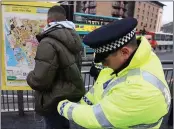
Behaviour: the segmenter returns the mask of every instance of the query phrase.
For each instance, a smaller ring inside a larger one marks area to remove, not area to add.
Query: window
[[[154,8],[153,6],[153,10],[154,12]]]
[[[144,15],[144,11],[143,9],[143,13]]]
[[[144,20],[144,16],[142,16],[142,20]]]
[[[140,8],[138,8],[138,12],[140,12]]]
[[[170,35],[169,41],[173,41],[173,37],[174,36]]]
[[[155,23],[156,25],[156,21],[155,19]]]
[[[150,9],[150,6],[147,7]]]
[[[152,23],[152,18],[151,21]]]
[[[143,22],[141,22],[141,26],[143,26]]]
[[[161,36],[161,40],[164,41],[165,41],[165,35],[162,34]]]
[[[170,35],[166,35],[165,38],[166,41],[170,41]]]
[[[144,3],[144,9],[146,5]]]
[[[158,10],[157,8],[157,12],[158,14]]]
[[[165,41],[173,41],[173,36],[171,35],[165,35]]]
[[[151,24],[149,27],[151,28]]]
[[[153,18],[153,14],[152,12],[152,16]]]
[[[155,36],[155,40],[161,40],[161,35],[160,34],[156,34]]]
[[[154,30],[156,28],[155,24],[154,26]]]
[[[157,19],[157,14],[156,17]]]
[[[148,14],[149,16],[149,11]]]
[[[139,15],[137,15],[137,20],[139,17]]]

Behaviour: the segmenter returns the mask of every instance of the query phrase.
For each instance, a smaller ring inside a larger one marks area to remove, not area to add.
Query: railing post
[[[23,96],[23,91],[22,90],[18,90],[17,92],[18,100],[18,106],[19,112],[19,116],[24,116],[24,109]]]
[[[84,56],[86,59],[86,47],[84,45]]]

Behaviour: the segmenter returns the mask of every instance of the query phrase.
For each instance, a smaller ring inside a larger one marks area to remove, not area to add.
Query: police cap
[[[106,58],[112,53],[116,51],[130,42],[135,35],[136,27],[138,22],[137,21],[135,18],[132,18],[128,17],[130,18],[125,18],[111,23],[103,26],[97,29],[85,36],[83,40],[84,44],[88,45],[89,47],[93,48],[96,54],[95,57],[94,62],[98,63],[103,61]]]

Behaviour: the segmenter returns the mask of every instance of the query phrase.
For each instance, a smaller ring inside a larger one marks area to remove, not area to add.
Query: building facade
[[[85,13],[90,14],[96,14],[96,10],[97,2],[95,1],[81,1],[81,11],[79,11]]]
[[[109,16],[122,17],[126,17],[127,12],[126,14],[125,12],[127,11],[126,7],[128,6],[126,6],[128,2],[126,1],[117,1],[113,2],[101,1],[97,1],[93,0],[95,1],[85,1],[81,2],[82,9],[80,9],[82,10],[78,12],[81,12],[91,14],[102,15]]]
[[[162,18],[163,11],[163,7],[164,5],[162,3],[154,1],[135,1],[134,4],[134,10],[133,15],[131,14],[128,15],[131,16],[132,16],[138,20],[138,24],[137,29],[139,31],[144,29],[145,27],[146,31],[148,31],[159,32],[161,28]],[[132,10],[132,8],[127,9],[130,10]]]
[[[123,17],[121,18],[128,17],[133,17],[137,19],[138,21],[137,31],[143,30],[144,29],[147,31],[159,32],[161,28],[162,19],[163,11],[163,6],[165,5],[157,1],[116,1],[112,2],[100,1],[92,0],[94,1],[82,1],[81,4],[81,10],[78,12],[81,12],[91,14],[101,15],[119,17]]]

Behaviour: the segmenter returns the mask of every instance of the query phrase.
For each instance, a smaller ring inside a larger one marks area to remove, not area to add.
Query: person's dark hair
[[[51,7],[48,11],[48,19],[54,20],[57,21],[65,21],[66,19],[66,12],[64,8],[60,6],[56,6],[58,5]]]

